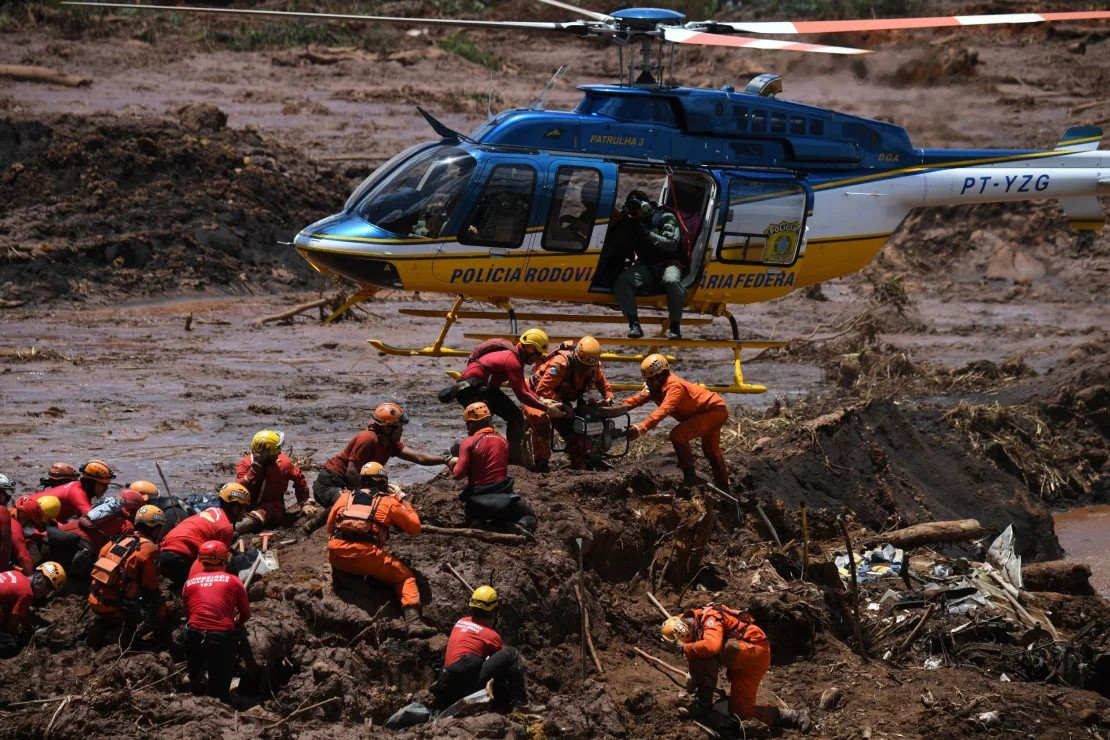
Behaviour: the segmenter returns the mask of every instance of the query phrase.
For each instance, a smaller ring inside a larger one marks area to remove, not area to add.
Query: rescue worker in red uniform
[[[14,490],[14,486],[6,475],[0,474],[0,572],[15,569],[20,571],[24,575],[30,575],[33,568],[33,563],[27,549],[21,525],[8,509]]]
[[[549,473],[553,431],[558,431],[565,441],[572,469],[587,470],[587,449],[584,438],[572,432],[574,408],[584,394],[592,390],[600,393],[606,406],[613,400],[613,393],[600,363],[601,347],[597,340],[587,335],[576,343],[565,342],[541,361],[529,380],[530,387],[540,397],[558,402],[562,407],[562,418],[525,406],[524,411],[532,432],[533,471],[543,473]]]
[[[669,436],[678,459],[678,464],[683,473],[684,484],[693,485],[698,483],[691,444],[694,439],[701,438],[703,451],[711,466],[714,484],[723,489],[728,490],[729,478],[728,470],[720,445],[721,431],[728,418],[727,404],[721,396],[701,386],[682,379],[670,371],[666,358],[660,354],[653,354],[642,360],[641,371],[646,387],[634,396],[624,399],[623,405],[630,410],[653,400],[658,406],[644,421],[629,428],[627,437],[630,441],[642,436],[655,427],[669,415],[679,422],[671,431]]]
[[[445,403],[455,399],[464,407],[480,401],[505,422],[507,437],[513,441],[508,460],[513,464],[524,464],[524,418],[522,412],[500,389],[501,384],[507,384],[517,398],[523,405],[545,413],[558,407],[558,403],[540,398],[525,382],[524,367],[535,364],[548,352],[549,338],[541,329],[533,328],[523,332],[515,344],[503,339],[491,339],[481,343],[471,352],[458,382],[439,391],[439,400]]]
[[[77,469],[67,463],[59,462],[51,465],[45,477],[40,478],[39,482],[42,489],[54,487],[77,480],[79,476]]]
[[[390,528],[394,526],[410,536],[420,535],[421,523],[418,514],[399,489],[391,492],[385,467],[376,462],[367,462],[361,470],[359,487],[351,491],[344,491],[328,513],[327,530],[330,537],[327,548],[329,561],[334,571],[371,578],[394,587],[400,602],[409,634],[413,636],[428,636],[435,633],[435,629],[422,623],[420,613],[421,603],[418,586],[412,572],[405,564],[385,550]]]
[[[448,464],[449,460],[407,447],[401,440],[408,417],[401,407],[393,403],[382,403],[376,407],[367,428],[354,436],[341,451],[326,462],[313,483],[313,498],[325,509],[304,525],[305,531],[313,531],[324,522],[327,514],[344,490],[353,490],[359,486],[361,469],[368,462],[376,462],[384,466],[393,456],[420,465],[431,466]]]
[[[802,710],[780,710],[775,707],[756,704],[758,686],[770,667],[771,654],[769,640],[750,614],[736,611],[723,605],[712,603],[700,609],[690,609],[665,621],[661,630],[663,639],[678,644],[687,660],[695,701],[690,713],[704,716],[712,710],[718,667],[723,666],[730,684],[728,713],[742,719],[757,719],[767,725],[803,729],[808,722],[808,715]]]
[[[236,530],[240,535],[260,531],[267,526],[280,526],[287,512],[284,500],[289,483],[293,484],[297,504],[303,514],[310,517],[318,511],[315,503],[309,501],[310,491],[303,473],[282,450],[285,434],[265,429],[255,434],[251,443],[251,450],[236,466],[236,480],[250,492],[252,508],[236,526]]]
[[[61,511],[57,518],[60,523],[88,513],[91,508],[91,501],[104,495],[115,474],[106,462],[94,459],[81,466],[78,480],[53,487],[31,495],[31,499],[46,496],[55,496],[61,503]]]
[[[50,556],[65,568],[70,579],[85,580],[89,576],[95,555],[109,542],[131,532],[134,515],[145,503],[145,498],[140,492],[124,489],[117,494],[121,506],[110,515],[93,521],[86,514],[49,529],[47,534]]]
[[[535,530],[537,522],[534,512],[522,498],[514,492],[514,480],[507,475],[509,459],[509,442],[492,427],[491,411],[485,403],[475,402],[466,407],[463,416],[469,435],[458,444],[458,458],[451,473],[455,480],[467,479],[467,485],[458,496],[464,503],[464,514],[468,522],[477,521],[514,524],[530,532]]]
[[[161,509],[153,505],[143,505],[134,515],[134,531],[101,546],[97,561],[93,564],[88,602],[94,617],[94,623],[88,637],[94,647],[102,646],[104,636],[112,627],[120,626],[129,631],[133,631],[142,617],[165,637],[167,633],[169,609],[169,602],[162,594],[158,569],[158,539],[165,522],[165,516]]]
[[[55,562],[47,561],[39,566],[29,577],[14,570],[0,573],[0,659],[13,657],[19,653],[25,643],[25,629],[28,625],[31,605],[43,605],[50,597],[65,586],[66,576],[63,568]]]
[[[495,627],[498,615],[498,595],[492,587],[484,584],[474,591],[468,603],[469,614],[460,618],[455,624],[449,636],[442,669],[431,689],[441,706],[447,706],[467,695],[481,689],[493,679],[493,707],[499,711],[507,711],[527,701],[527,693],[523,659],[516,648],[505,646]]]
[[[24,546],[32,565],[42,562],[46,548],[47,526],[55,521],[61,509],[61,503],[55,496],[44,496],[36,498],[29,496],[20,496],[9,510],[12,519],[13,547],[17,547],[14,535],[16,527],[21,531]]]
[[[245,487],[237,483],[228,483],[219,491],[219,506],[211,508],[183,520],[162,538],[159,555],[159,569],[162,575],[171,581],[177,589],[181,587],[187,579],[190,568],[197,557],[201,547],[206,541],[216,540],[229,547],[235,537],[235,524],[242,518],[250,503],[250,496]]]
[[[241,627],[250,617],[250,605],[247,591],[238,576],[226,572],[230,551],[223,541],[204,542],[199,549],[199,560],[204,566],[203,572],[186,580],[182,593],[183,606],[188,618],[185,634],[185,652],[191,691],[196,695],[206,694],[227,702],[243,636]]]

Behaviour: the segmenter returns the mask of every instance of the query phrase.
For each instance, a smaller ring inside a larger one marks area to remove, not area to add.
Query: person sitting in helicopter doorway
[[[674,210],[667,206],[656,206],[644,191],[634,190],[627,195],[622,212],[635,228],[632,247],[633,259],[618,276],[613,286],[613,295],[629,324],[628,338],[643,338],[643,332],[638,320],[637,293],[660,285],[666,293],[669,318],[668,339],[681,339],[680,322],[688,294],[682,282],[687,265],[687,256],[684,249],[684,237],[680,222]]]

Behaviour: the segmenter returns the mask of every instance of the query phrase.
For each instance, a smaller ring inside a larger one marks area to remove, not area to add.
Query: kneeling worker
[[[670,371],[667,359],[662,354],[651,354],[641,362],[641,374],[645,381],[645,388],[635,395],[623,400],[623,405],[629,409],[636,408],[653,400],[658,406],[642,423],[629,427],[628,440],[633,440],[647,433],[669,415],[681,422],[672,429],[669,436],[678,459],[678,465],[683,472],[684,484],[697,484],[691,441],[700,437],[703,451],[711,466],[714,484],[727,491],[729,480],[728,469],[720,447],[721,431],[728,418],[727,404],[720,395],[701,386],[684,380]]]
[[[711,711],[719,666],[724,666],[730,685],[728,704],[729,713],[743,719],[757,719],[767,725],[803,729],[810,722],[805,710],[783,710],[770,706],[756,705],[758,686],[769,668],[771,656],[769,640],[763,630],[756,626],[751,615],[719,604],[711,604],[702,608],[686,610],[681,616],[670,617],[664,622],[661,632],[665,640],[679,644],[687,662],[695,696],[692,714],[704,715]]]
[[[514,523],[529,531],[535,531],[537,521],[534,512],[513,489],[514,480],[507,475],[509,459],[509,442],[493,428],[490,408],[484,402],[475,402],[464,408],[464,419],[469,436],[459,443],[458,459],[451,473],[455,480],[466,478],[468,484],[458,496],[464,503],[465,519]]]
[[[0,658],[12,658],[21,651],[24,643],[22,631],[27,626],[31,605],[43,605],[55,593],[65,587],[66,575],[63,568],[57,562],[47,561],[38,566],[29,578],[18,571],[8,571],[0,573]]]
[[[469,602],[469,615],[459,619],[454,626],[448,640],[444,660],[444,666],[432,687],[432,691],[442,705],[447,706],[467,695],[481,689],[493,679],[493,707],[499,711],[507,711],[527,701],[527,694],[523,661],[517,649],[504,646],[501,637],[495,629],[498,613],[497,593],[491,586],[483,585],[475,590]]]
[[[310,491],[302,471],[282,450],[285,437],[283,433],[270,430],[261,430],[253,436],[249,452],[236,465],[236,479],[251,495],[251,510],[236,525],[236,532],[241,535],[258,532],[267,527],[280,527],[286,514],[284,499],[288,486],[292,482],[297,503],[306,517],[312,517],[316,512],[316,504],[309,500]]]
[[[334,570],[358,576],[366,576],[393,586],[400,600],[409,634],[415,637],[434,635],[437,630],[421,622],[419,590],[413,573],[405,564],[385,550],[389,529],[394,526],[413,537],[421,532],[419,515],[401,492],[391,493],[384,465],[369,461],[361,469],[358,490],[343,492],[329,513],[326,529],[331,538],[328,544],[328,559]]]
[[[245,487],[237,483],[228,483],[222,487],[219,493],[219,505],[188,517],[168,532],[161,541],[159,557],[159,568],[162,575],[172,582],[175,588],[180,589],[187,579],[191,567],[198,556],[201,546],[207,541],[216,540],[229,547],[235,537],[235,524],[240,521],[250,503],[250,497]]]
[[[203,543],[199,549],[199,560],[205,570],[186,581],[182,594],[183,606],[189,617],[185,632],[185,650],[191,691],[197,695],[204,693],[226,702],[229,698],[230,687],[238,658],[242,625],[250,618],[250,605],[247,591],[237,575],[225,572],[231,553],[223,542],[214,540]]]

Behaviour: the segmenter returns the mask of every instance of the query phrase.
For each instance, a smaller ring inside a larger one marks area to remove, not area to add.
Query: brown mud
[[[1027,607],[1046,610],[1062,642],[1033,637],[1028,650],[990,620],[954,645],[955,616],[935,617],[911,640],[865,606],[902,584],[895,577],[864,587],[866,664],[858,657],[842,594],[799,577],[800,503],[808,504],[811,563],[827,562],[842,545],[836,517],[846,517],[855,542],[892,528],[938,519],[977,518],[992,532],[985,540],[912,552],[915,574],[962,556],[978,560],[994,535],[1012,523],[1025,560],[1049,560],[1072,548],[1056,535],[1051,510],[1106,501],[1110,399],[1106,336],[1107,236],[1069,233],[1055,203],[932,210],[914,214],[866,272],[739,312],[747,336],[791,340],[788,348],[750,356],[745,375],[772,388],[763,396],[729,399],[733,417],[723,440],[740,506],[683,486],[663,429],[644,440],[609,473],[513,474],[542,522],[535,541],[515,547],[441,536],[393,537],[390,547],[417,572],[427,619],[442,634],[428,640],[405,639],[389,590],[331,584],[323,533],[279,532],[281,570],[253,588],[252,657],[241,681],[244,712],[189,695],[180,655],[144,644],[92,650],[83,643],[82,597],[68,594],[41,612],[51,629],[17,658],[0,663],[0,732],[5,736],[333,736],[340,733],[381,734],[380,722],[428,685],[467,593],[442,564],[500,591],[502,635],[526,655],[534,714],[468,716],[413,731],[424,737],[697,737],[705,732],[676,713],[684,700],[679,686],[629,652],[632,646],[680,664],[658,638],[660,616],[644,595],[651,589],[671,611],[716,600],[750,610],[772,639],[774,663],[761,688],[760,703],[808,708],[824,737],[1102,737],[1110,730],[1105,599],[1092,596],[1023,594]],[[286,38],[287,25],[261,35],[238,23],[61,12],[18,5],[0,29],[1,63],[42,63],[94,78],[89,89],[6,83],[0,94],[0,231],[0,384],[2,469],[27,491],[52,461],[104,457],[127,479],[156,479],[159,459],[175,494],[211,490],[227,479],[252,432],[267,426],[286,430],[291,453],[312,476],[384,400],[401,401],[414,417],[405,441],[438,454],[462,434],[456,411],[433,398],[453,361],[377,356],[363,341],[371,335],[398,345],[425,346],[436,328],[395,313],[402,306],[447,307],[442,296],[386,296],[328,328],[307,317],[260,327],[253,320],[314,296],[319,284],[281,241],[338,206],[373,164],[429,134],[411,108],[418,101],[464,131],[483,120],[489,71],[438,46],[448,34],[380,32],[355,25],[347,35]],[[1106,122],[1105,94],[1110,40],[1096,26],[837,38],[883,52],[859,64],[681,49],[682,82],[719,85],[772,69],[785,72],[788,97],[903,123],[917,146],[1050,147],[1068,125]],[[476,33],[467,38],[497,56],[495,108],[529,103],[557,65],[574,56],[571,84],[611,79],[613,53],[599,45]],[[428,524],[460,524],[456,489],[427,468],[391,463]],[[604,675],[583,666],[576,595],[578,539],[583,539],[585,598]],[[681,357],[680,373],[704,381],[723,381],[723,358],[701,350]],[[1014,3],[926,3],[921,12],[1009,12]],[[509,2],[494,17],[561,18],[561,13]],[[785,547],[773,548],[754,503],[763,506]],[[576,93],[564,82],[552,107],[572,105]],[[427,11],[403,2],[382,9],[397,15]],[[835,685],[843,698],[823,708],[820,696]],[[628,381],[635,366],[616,366],[610,374]]]

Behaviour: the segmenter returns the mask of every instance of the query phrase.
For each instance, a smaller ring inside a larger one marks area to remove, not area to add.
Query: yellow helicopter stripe
[[[1062,155],[1059,150],[1048,150],[1046,151],[1034,152],[1022,155],[985,158],[946,162],[927,165],[921,165],[858,177],[818,184],[814,186],[814,190],[822,190],[857,183],[891,178],[907,174],[912,174],[972,165],[1004,162],[1058,156]]]
[[[1101,141],[1102,136],[1093,136],[1084,138],[1068,140],[1063,140],[1058,143],[1058,148],[1068,146],[1072,146],[1080,144]]]

